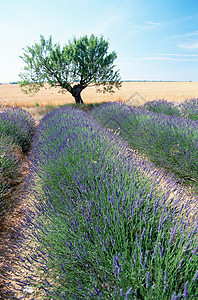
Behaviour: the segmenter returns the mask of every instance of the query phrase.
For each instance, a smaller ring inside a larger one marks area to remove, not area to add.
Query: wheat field
[[[134,105],[143,105],[145,102],[154,100],[163,99],[174,102],[179,103],[185,100],[185,99],[198,98],[198,82],[123,82],[122,86],[120,90],[116,90],[114,94],[110,94],[96,93],[95,87],[87,88],[82,92],[82,96],[84,103],[91,103],[113,101],[129,102]],[[58,89],[53,88],[49,89],[42,89],[36,94],[32,96],[26,94],[22,92],[18,84],[4,84],[0,86],[0,106],[2,107],[6,106],[28,107],[51,105],[58,105],[70,103],[75,103],[74,99],[69,92],[64,94],[58,93]]]

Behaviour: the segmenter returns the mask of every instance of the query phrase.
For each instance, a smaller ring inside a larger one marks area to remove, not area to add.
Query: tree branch
[[[71,93],[72,89],[71,85],[67,82],[64,81],[63,83],[62,81],[58,75],[57,73],[52,70],[51,69],[47,64],[46,61],[46,59],[43,59],[43,62],[44,66],[53,78],[54,76],[57,81],[60,87],[64,88],[69,92]]]

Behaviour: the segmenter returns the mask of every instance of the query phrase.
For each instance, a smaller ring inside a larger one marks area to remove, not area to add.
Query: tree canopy
[[[75,99],[76,103],[83,103],[81,96],[82,90],[89,86],[95,86],[98,92],[108,92],[113,93],[115,88],[121,88],[121,81],[119,71],[120,70],[114,71],[115,66],[114,62],[117,57],[115,50],[108,54],[109,43],[102,37],[97,37],[92,34],[90,37],[86,35],[78,39],[75,37],[66,44],[62,49],[59,43],[53,44],[51,35],[47,41],[41,34],[39,43],[35,43],[32,47],[28,46],[23,49],[24,53],[21,57],[25,64],[24,71],[19,74],[21,80],[19,83],[24,92],[29,93],[35,93],[48,82],[49,87],[59,87],[61,92],[70,92]]]

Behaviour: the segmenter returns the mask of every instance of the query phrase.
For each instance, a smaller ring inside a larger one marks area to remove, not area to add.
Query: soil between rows
[[[10,204],[8,208],[4,218],[0,226],[0,299],[18,299],[8,292],[9,288],[6,283],[8,279],[8,275],[12,265],[16,259],[14,247],[18,234],[21,229],[21,224],[24,219],[24,211],[27,204],[24,195],[24,191],[25,185],[24,180],[27,173],[28,155],[29,154],[22,155],[21,160],[21,177],[18,179],[22,182],[14,187],[9,196],[8,200]]]

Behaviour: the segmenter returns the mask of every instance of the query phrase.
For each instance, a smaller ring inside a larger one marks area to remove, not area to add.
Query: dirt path
[[[8,278],[7,278],[10,268],[12,264],[15,260],[15,252],[13,247],[15,243],[17,237],[17,233],[21,226],[21,222],[23,222],[24,215],[24,211],[26,204],[24,200],[24,185],[25,187],[24,179],[27,173],[27,169],[28,155],[21,155],[21,175],[20,179],[21,183],[14,187],[14,188],[9,196],[10,205],[3,221],[0,225],[0,299],[16,299],[8,292],[8,288],[5,284]]]

